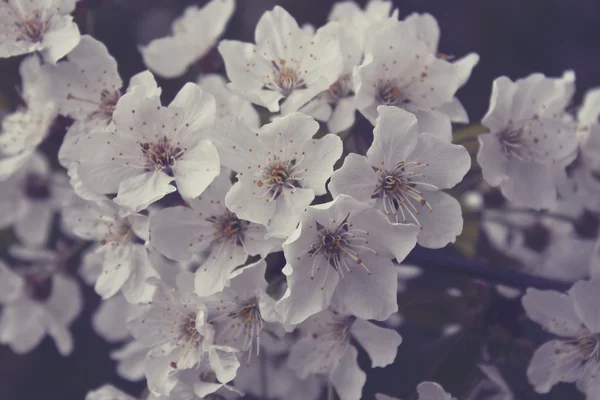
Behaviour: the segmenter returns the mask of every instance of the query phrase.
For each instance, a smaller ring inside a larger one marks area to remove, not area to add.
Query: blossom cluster
[[[123,346],[111,354],[123,379],[147,382],[149,400],[234,399],[248,393],[262,398],[317,399],[327,385],[343,400],[360,400],[367,375],[358,365],[358,350],[367,352],[373,369],[393,365],[402,339],[393,322],[398,316],[398,295],[408,267],[402,263],[416,246],[437,250],[455,242],[463,230],[463,212],[480,215],[482,231],[497,250],[512,256],[529,273],[575,284],[567,294],[529,288],[521,300],[529,318],[560,337],[539,347],[526,374],[536,391],[546,394],[557,382],[575,382],[589,400],[600,399],[600,282],[599,220],[600,96],[592,90],[576,114],[571,113],[575,78],[570,70],[558,79],[536,74],[514,81],[504,77],[495,79],[474,165],[468,149],[453,134],[453,127],[470,121],[456,94],[480,59],[474,52],[457,58],[438,52],[439,26],[430,14],[412,14],[401,18],[390,1],[371,0],[364,10],[350,1],[335,4],[324,27],[302,26],[279,5],[260,16],[253,43],[220,39],[235,10],[235,0],[212,0],[203,7],[191,6],[173,23],[172,34],[138,48],[147,68],[124,82],[107,47],[89,34],[81,34],[71,15],[76,0],[1,0],[0,57],[25,55],[20,64],[22,107],[2,118],[0,140],[0,228],[12,228],[16,239],[0,268],[0,342],[18,353],[30,352],[49,334],[63,356],[74,351],[70,326],[82,311],[82,298],[75,272],[103,299],[91,322],[99,336]],[[185,84],[167,105],[154,75],[167,79],[181,77],[215,45],[223,59],[226,75],[204,74]],[[485,399],[516,399],[495,365],[481,360],[482,382],[472,392],[493,393]],[[51,140],[58,117],[70,122],[57,155],[42,151],[40,145]],[[439,384],[425,381],[415,388],[420,400],[453,400]],[[111,385],[90,389],[87,400],[135,399]],[[476,189],[456,195],[451,191],[473,172],[483,177]],[[520,291],[498,286],[503,296],[521,296]],[[357,134],[373,138],[363,146],[351,141]],[[359,118],[373,126],[356,133]]]

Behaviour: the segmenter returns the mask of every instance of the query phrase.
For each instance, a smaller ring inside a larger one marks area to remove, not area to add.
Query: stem
[[[263,353],[259,355],[260,374],[260,384],[262,396],[263,399],[269,399],[268,395],[267,374],[267,366],[266,364],[267,360],[264,354],[265,353]]]
[[[455,273],[486,281],[493,284],[498,284],[521,289],[525,289],[531,287],[561,291],[565,291],[569,289],[572,284],[564,282],[531,275],[504,267],[490,265],[484,260],[473,261],[460,258],[452,255],[445,251],[427,249],[417,246],[409,255],[406,259],[406,263],[421,267],[426,270],[439,271]]]
[[[328,385],[327,400],[335,400],[335,391],[333,386],[331,382],[329,382]]]

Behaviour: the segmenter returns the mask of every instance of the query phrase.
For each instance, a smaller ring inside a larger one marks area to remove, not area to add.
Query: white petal
[[[48,62],[54,64],[61,58],[69,53],[80,41],[80,33],[77,24],[74,23],[72,16],[59,16],[55,15],[51,20],[51,24],[47,32],[43,35],[42,43],[45,48],[42,52],[44,59]]]
[[[399,160],[405,160],[413,151],[417,144],[418,137],[417,124],[417,120],[414,115],[396,107],[386,106],[379,106],[377,109],[379,115],[375,126],[373,143],[367,152],[367,157],[373,166],[394,168]]]
[[[103,299],[107,299],[113,296],[123,285],[131,275],[131,253],[132,249],[128,246],[118,246],[113,248],[107,247],[104,251],[103,269],[95,284],[95,290]]]
[[[460,203],[450,195],[440,191],[441,192],[426,192],[424,196],[433,211],[429,211],[426,207],[421,207],[421,213],[416,216],[422,228],[419,232],[417,237],[417,241],[421,246],[429,248],[441,248],[445,246],[449,243],[454,243],[457,236],[461,234],[463,229],[463,221]],[[419,209],[419,204],[415,206]]]
[[[500,77],[494,80],[492,90],[489,109],[485,116],[483,117],[482,122],[491,132],[500,132],[509,125],[509,121],[511,118],[511,108],[514,96],[517,90],[517,85],[506,77]]]
[[[366,157],[358,154],[350,153],[345,158],[342,167],[333,172],[328,188],[334,198],[341,194],[348,195],[362,202],[366,203],[371,202],[371,196],[375,191],[377,183],[377,176],[371,165]]]
[[[233,348],[230,348],[218,346],[212,346],[209,352],[209,363],[217,378],[221,383],[225,383],[229,382],[235,378],[238,369],[240,365]]]
[[[353,324],[351,328],[351,334],[367,352],[372,362],[372,367],[384,367],[393,363],[396,357],[398,347],[402,342],[402,337],[396,331],[380,327],[370,322],[358,318]]]
[[[577,357],[567,356],[562,353],[574,353],[575,349],[558,340],[553,340],[545,343],[537,349],[531,360],[527,370],[527,375],[530,382],[538,393],[548,393],[554,385],[560,382],[575,382],[581,374],[582,362],[583,360]]]
[[[483,134],[478,137],[479,143],[479,149],[477,155],[477,162],[481,167],[484,180],[492,186],[497,186],[507,179],[508,179],[508,168],[509,162],[496,135],[490,134]]]
[[[358,353],[353,346],[349,346],[343,357],[334,371],[330,375],[330,380],[341,399],[348,400],[360,400],[362,397],[362,390],[366,380],[366,374],[359,368],[357,360]]]
[[[397,296],[397,280],[395,268],[392,262],[384,258],[372,255],[363,257],[362,262],[369,269],[370,273],[360,266],[353,268],[351,273],[347,273],[340,279],[334,296],[344,305],[349,313],[363,319],[385,320],[393,313],[398,311]]]
[[[451,144],[434,136],[427,133],[423,133],[419,135],[417,146],[408,160],[426,163],[428,164],[422,171],[426,176],[423,181],[434,185],[441,189],[445,189],[452,188],[462,180],[471,167],[471,159],[469,153],[463,146]]]
[[[10,269],[2,262],[0,262],[0,303],[4,304],[16,300],[23,292],[24,286],[24,282],[22,278],[17,274]]]
[[[220,167],[219,156],[216,149],[210,141],[203,140],[194,147],[185,151],[182,157],[178,160],[174,171],[177,188],[181,195],[186,198],[193,198],[199,196],[220,172]]]
[[[543,209],[550,209],[554,207],[556,203],[557,193],[555,178],[555,171],[552,165],[533,163],[512,159],[508,165],[509,169],[508,174],[511,178],[501,183],[502,194],[509,200],[518,206],[522,206],[538,210]]]
[[[117,197],[113,199],[115,203],[132,210],[136,212],[140,211],[146,208],[154,202],[161,199],[167,194],[177,190],[170,184],[173,178],[162,172],[147,172],[130,178],[120,183]]]
[[[589,281],[577,281],[568,292],[573,302],[574,309],[581,322],[593,333],[600,333],[600,309],[598,306],[600,299],[600,280],[593,280]]]
[[[421,382],[417,387],[417,392],[419,396],[419,400],[452,400],[450,394],[446,393],[442,387],[438,384],[433,382]]]
[[[95,331],[106,340],[112,342],[116,342],[124,340],[130,336],[125,323],[127,316],[128,303],[125,301],[124,296],[114,296],[100,303],[100,305],[92,317],[92,325]]]
[[[441,112],[439,108],[435,110],[415,110],[414,113],[418,121],[418,128],[419,132],[426,132],[448,142],[452,141],[452,130],[450,117],[446,114]]]
[[[565,294],[552,291],[541,291],[530,287],[522,299],[522,303],[528,317],[549,331],[559,336],[568,337],[575,337],[580,330],[581,322],[574,310],[574,305],[572,299]]]
[[[45,245],[50,231],[54,210],[50,208],[50,204],[46,203],[37,204],[37,202],[33,201],[28,203],[27,211],[15,224],[15,232],[22,242],[28,245],[35,246],[41,246]]]

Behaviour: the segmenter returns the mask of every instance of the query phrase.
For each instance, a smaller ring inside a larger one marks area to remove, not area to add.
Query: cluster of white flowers
[[[392,327],[397,319],[402,263],[416,245],[437,250],[455,242],[463,230],[463,208],[480,215],[484,232],[494,247],[520,262],[528,273],[576,283],[567,295],[529,288],[522,301],[528,317],[564,339],[550,341],[538,349],[526,374],[537,392],[546,393],[558,382],[575,382],[589,400],[600,399],[600,282],[582,280],[600,276],[600,174],[600,91],[591,91],[576,116],[567,112],[574,92],[574,73],[551,79],[537,73],[514,82],[504,76],[495,80],[474,169],[468,149],[453,142],[452,124],[469,123],[467,112],[455,96],[480,59],[474,52],[456,60],[438,52],[440,29],[430,14],[413,14],[401,19],[390,1],[371,0],[364,10],[348,1],[335,4],[324,27],[303,27],[281,6],[264,13],[256,25],[255,43],[219,39],[235,10],[235,0],[212,0],[202,8],[191,6],[173,23],[172,34],[138,48],[148,69],[133,76],[126,87],[106,46],[90,35],[81,35],[71,15],[76,0],[0,0],[0,57],[38,52],[22,59],[20,70],[23,107],[3,117],[0,138],[0,228],[13,228],[16,239],[0,269],[0,342],[19,354],[31,351],[49,334],[62,355],[74,350],[69,327],[83,307],[75,270],[104,301],[91,320],[98,335],[123,346],[111,354],[123,379],[146,380],[151,400],[233,399],[247,393],[264,398],[316,400],[327,385],[343,400],[360,400],[367,375],[359,366],[357,345],[368,354],[374,369],[393,364],[402,338]],[[167,106],[152,72],[166,79],[179,77],[216,45],[224,61],[227,78],[211,73],[185,84]],[[493,364],[480,364],[483,379],[472,393],[494,393],[476,398],[514,400],[512,391]],[[72,120],[57,155],[38,149],[51,133],[58,115]],[[475,170],[487,184],[458,200],[448,192]],[[419,400],[456,400],[436,383],[423,381],[416,389]],[[372,133],[355,131],[357,117],[373,124],[371,147],[349,146],[348,137]],[[86,400],[126,400],[134,398],[108,385],[90,391]]]

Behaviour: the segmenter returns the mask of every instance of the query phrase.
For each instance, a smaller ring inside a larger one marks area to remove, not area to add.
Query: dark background
[[[372,398],[374,392],[382,392],[408,399],[413,395],[416,384],[423,380],[437,380],[460,399],[479,378],[476,365],[481,348],[488,349],[515,390],[518,400],[539,399],[531,390],[523,374],[531,353],[545,338],[537,327],[523,320],[519,303],[498,298],[486,285],[447,273],[429,273],[412,283],[409,292],[401,295],[400,308],[408,322],[400,329],[405,339],[394,366],[369,372],[363,398]],[[472,51],[479,53],[481,60],[467,85],[458,94],[474,123],[486,112],[493,79],[502,75],[515,79],[536,71],[559,77],[565,69],[573,69],[577,77],[576,105],[586,90],[600,84],[600,0],[398,0],[394,2],[403,17],[414,11],[429,12],[437,18],[442,31],[440,52],[461,56]],[[143,385],[128,383],[118,378],[107,353],[117,345],[108,345],[91,330],[90,315],[99,302],[93,290],[86,288],[85,311],[74,324],[75,350],[70,357],[61,358],[50,340],[46,339],[41,346],[27,356],[16,356],[7,347],[0,347],[0,400],[81,400],[88,390],[110,382],[136,395],[142,392]],[[130,76],[144,69],[136,45],[169,33],[171,20],[190,4],[204,4],[206,1],[162,0],[82,0],[75,14],[82,33],[89,33],[104,43],[118,62],[121,75],[126,85]],[[325,22],[333,0],[238,0],[237,9],[224,37],[253,41],[255,24],[262,13],[277,4],[284,6],[299,22],[319,26]],[[0,93],[11,110],[18,105],[18,64],[21,58],[0,59]],[[167,102],[187,80],[194,80],[198,72],[211,72],[223,69],[217,52],[213,52],[180,79],[168,81],[158,79]],[[559,400],[584,398],[567,385],[559,385],[546,399]],[[440,338],[440,325],[459,321],[463,327],[462,333],[450,338]],[[448,286],[459,286],[466,295],[460,299],[453,299],[443,293]],[[368,363],[362,353],[360,363],[368,372]],[[49,140],[59,143],[60,131]]]

